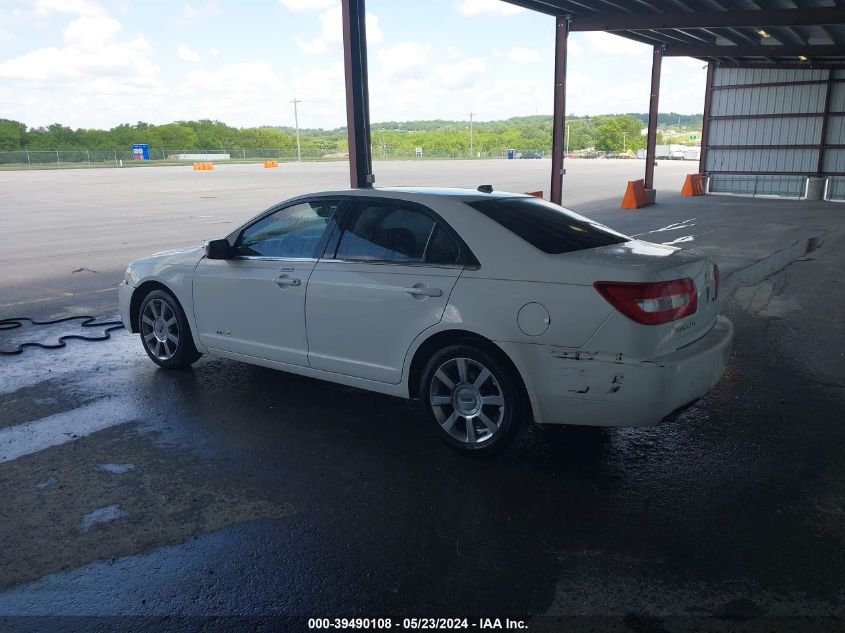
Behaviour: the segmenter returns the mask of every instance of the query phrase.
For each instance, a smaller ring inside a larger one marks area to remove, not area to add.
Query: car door
[[[317,264],[309,280],[306,307],[310,365],[314,368],[392,384],[400,383],[405,356],[413,340],[423,331],[440,321],[451,292],[462,269],[460,265],[461,243],[434,213],[423,206],[401,200],[365,198],[351,202],[323,257]]]
[[[308,365],[305,323],[305,293],[308,280],[316,264],[318,254],[324,246],[324,239],[333,227],[333,218],[341,203],[334,199],[314,199],[294,203],[272,210],[242,230],[234,243],[232,258],[222,260],[203,258],[195,271],[193,288],[196,324],[201,341],[211,349],[303,366]]]

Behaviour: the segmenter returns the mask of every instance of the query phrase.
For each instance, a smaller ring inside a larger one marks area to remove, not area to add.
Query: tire
[[[176,298],[170,292],[157,289],[147,294],[142,301],[138,315],[138,325],[141,342],[144,349],[153,362],[165,369],[180,369],[189,367],[201,357],[195,346],[185,314]]]
[[[490,353],[470,345],[453,345],[445,348],[434,354],[423,371],[419,389],[420,401],[424,414],[430,420],[441,439],[461,452],[474,455],[489,455],[504,449],[515,435],[522,421],[521,391],[518,380],[511,368]]]

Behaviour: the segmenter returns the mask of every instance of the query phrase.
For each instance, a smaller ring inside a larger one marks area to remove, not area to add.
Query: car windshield
[[[631,238],[576,213],[535,197],[515,197],[468,201],[467,204],[512,232],[542,251],[551,254],[558,254],[626,242]]]

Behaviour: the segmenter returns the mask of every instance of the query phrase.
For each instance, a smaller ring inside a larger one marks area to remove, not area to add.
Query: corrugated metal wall
[[[704,169],[710,176],[710,190],[714,192],[779,195],[800,197],[804,195],[807,176],[822,173],[845,174],[845,148],[827,147],[820,166],[821,145],[845,145],[845,81],[845,71],[820,69],[772,68],[730,68],[717,66],[713,70],[706,138],[707,147]],[[825,111],[831,113],[825,126]]]
[[[833,114],[828,119],[825,142],[828,145],[845,145],[845,82],[830,84],[831,91],[829,107],[829,112]],[[845,149],[831,147],[825,150],[822,171],[832,174],[845,174]],[[833,79],[845,80],[845,70],[838,70],[833,73]]]

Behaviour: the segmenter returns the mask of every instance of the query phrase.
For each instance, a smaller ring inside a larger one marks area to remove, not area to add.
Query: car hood
[[[205,254],[205,246],[192,246],[188,248],[178,248],[166,251],[161,251],[144,258],[137,260],[137,263],[145,262],[161,264],[179,264],[191,266],[195,266],[202,259]]]
[[[188,248],[170,250],[159,252],[144,258],[133,261],[130,265],[131,267],[148,266],[172,266],[177,265],[195,267],[205,254],[205,250],[203,246],[197,246]]]

